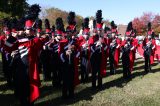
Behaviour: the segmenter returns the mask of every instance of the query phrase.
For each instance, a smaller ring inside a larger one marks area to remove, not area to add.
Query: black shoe
[[[127,79],[127,75],[126,74],[124,75],[123,73],[123,78],[126,79]]]
[[[131,74],[130,73],[127,77],[129,80],[131,78]]]
[[[81,80],[81,83],[85,83],[85,81],[83,80]]]
[[[62,99],[68,99],[67,95],[62,95]]]
[[[114,75],[116,72],[116,70],[113,70]]]
[[[87,83],[88,82],[88,78],[89,77],[85,78],[84,83]]]
[[[148,69],[146,70],[145,71],[146,74],[150,72],[149,71]]]
[[[96,86],[92,86],[91,88],[92,90],[96,90]]]
[[[74,94],[72,94],[67,97],[70,99],[74,99],[75,95],[74,97]]]
[[[110,75],[114,75],[114,72],[110,72]]]
[[[102,85],[99,85],[97,86],[98,90],[102,90],[103,89]]]
[[[131,72],[128,73],[128,78],[131,78]]]

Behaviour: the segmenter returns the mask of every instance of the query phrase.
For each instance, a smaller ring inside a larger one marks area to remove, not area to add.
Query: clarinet
[[[127,46],[124,46],[123,50],[122,48],[122,52],[129,52],[132,47],[131,43],[132,42],[127,40],[125,44]]]
[[[86,42],[87,46],[85,47],[84,48],[85,56],[87,56],[88,52],[88,39]]]
[[[152,41],[151,40],[153,39],[149,39],[149,40],[144,48],[145,53],[150,56],[151,54]]]
[[[111,43],[113,44],[110,46],[111,51],[112,50],[113,51],[116,47],[117,46],[116,39],[114,39],[114,41],[113,39]]]
[[[71,64],[71,54],[73,53],[73,49],[72,46],[74,42],[70,43],[68,46],[69,58],[69,64]]]
[[[68,57],[69,61],[69,64],[71,64],[71,54],[72,52],[71,47],[68,47],[68,49],[69,55],[68,53],[69,59]],[[70,44],[70,46],[71,46],[71,45]]]
[[[96,49],[100,49],[100,52],[102,52],[101,47],[103,46],[102,43],[101,38],[103,37],[99,37],[99,40],[93,44],[97,45],[96,46]]]

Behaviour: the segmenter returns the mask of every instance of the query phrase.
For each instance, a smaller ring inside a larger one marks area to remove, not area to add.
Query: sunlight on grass
[[[160,65],[157,63],[154,64],[152,68],[152,72],[148,73],[150,74],[145,74],[143,68],[144,64],[143,59],[138,59],[135,64],[134,70],[132,73],[132,79],[130,80],[124,80],[122,76],[122,72],[121,63],[119,64],[120,66],[117,70],[116,75],[109,76],[109,70],[107,70],[107,77],[103,78],[103,89],[102,91],[94,90],[96,91],[91,90],[91,83],[81,84],[76,87],[75,92],[75,99],[71,100],[62,100],[61,97],[61,88],[56,89],[58,88],[52,87],[52,86],[51,80],[46,82],[42,81],[41,91],[41,95],[39,99],[36,102],[36,106],[46,106],[69,105],[78,106],[82,105],[87,106],[96,106],[100,105],[107,106],[105,105],[116,106],[121,106],[128,105],[132,106],[145,105],[145,106],[158,105],[160,104],[160,71]],[[1,104],[3,104],[7,106],[17,106],[18,102],[17,101],[14,97],[13,92],[12,90],[8,90],[5,85],[6,81],[0,81],[0,97],[3,100]],[[107,69],[109,69],[108,66]],[[42,79],[42,74],[41,77]],[[7,101],[12,101],[10,102]]]

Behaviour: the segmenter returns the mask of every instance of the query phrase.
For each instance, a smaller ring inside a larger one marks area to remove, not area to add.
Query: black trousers
[[[57,86],[61,85],[62,77],[62,64],[59,57],[58,58],[58,53],[57,55],[53,55],[52,64],[52,84]]]
[[[130,64],[129,53],[124,53],[122,54],[122,58],[123,72],[123,77],[126,78],[131,76],[130,66],[129,68]]]
[[[41,59],[43,71],[44,79],[46,80],[51,79],[51,68],[52,70],[51,66],[52,68],[51,60],[52,56],[51,58],[51,51],[47,50],[43,50],[41,53],[40,57]]]
[[[75,65],[71,64],[64,63],[63,66],[63,72],[62,76],[63,74],[62,80],[63,78],[62,92],[62,97],[64,97],[64,98],[68,96],[71,97],[75,96],[74,95],[74,66]]]
[[[51,67],[50,63],[42,63],[43,65],[43,69],[44,79],[46,80],[51,78],[51,70],[50,72]]]
[[[98,87],[102,87],[102,76],[100,75],[101,61],[102,56],[101,53],[94,53],[96,54],[92,55],[91,60],[92,74],[92,87],[95,88],[96,86],[97,72],[98,74]]]
[[[88,68],[87,70],[88,66],[88,60],[86,58],[82,58],[81,61],[81,82],[83,83],[88,81]]]
[[[151,71],[150,56],[148,55],[144,55],[145,61],[145,65],[144,69],[145,67],[145,72],[147,72],[147,74],[150,70]]]
[[[10,65],[11,63],[12,58],[10,54],[6,55],[4,52],[2,55],[3,72],[5,77],[7,81],[7,83],[10,87],[13,83],[13,71]]]
[[[25,98],[21,98],[20,101],[20,106],[34,106],[34,102],[30,103],[29,99],[24,97]]]
[[[14,71],[13,77],[14,79],[14,92],[15,96],[19,99],[20,103],[21,106],[33,106],[34,104],[35,103],[31,103],[29,102],[30,92],[30,85],[29,78],[28,65],[24,63],[28,63],[24,61],[23,61],[18,53],[16,56],[14,56],[11,66]]]
[[[109,60],[110,68],[110,72],[111,76],[113,74],[115,74],[115,70],[114,61],[114,57],[115,51],[114,50],[110,50],[109,53]]]

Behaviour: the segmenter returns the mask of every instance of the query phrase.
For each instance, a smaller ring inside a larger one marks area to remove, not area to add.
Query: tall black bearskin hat
[[[152,27],[151,22],[149,22],[148,25],[147,35],[153,35],[154,37],[154,32],[151,27]]]
[[[96,26],[96,20],[94,18],[93,23],[93,27],[95,30]]]
[[[4,28],[7,27],[9,27],[9,20],[10,22],[9,18],[4,18],[2,23]]]
[[[53,32],[55,32],[55,26],[53,24],[51,30]]]
[[[45,19],[45,27],[46,31],[44,32],[49,33],[50,33],[51,29],[50,28],[50,24],[48,19]]]
[[[126,34],[124,35],[128,36],[132,36],[131,35],[133,31],[132,22],[129,22],[126,30]]]
[[[96,26],[98,30],[101,30],[102,28],[103,23],[102,22],[102,18],[103,20],[102,15],[102,10],[98,10],[96,14],[96,19],[97,25]]]
[[[104,33],[108,33],[107,34],[111,33],[111,29],[110,28],[106,26],[104,29]]]
[[[30,6],[28,10],[26,15],[26,19],[25,28],[28,29],[33,29],[31,28],[35,27],[35,21],[38,17],[39,14],[41,10],[40,8],[41,8],[38,4],[34,4]]]
[[[129,31],[133,30],[132,22],[129,22],[127,28],[126,32]]]
[[[136,29],[133,29],[131,36],[134,37],[135,37],[137,33]]]
[[[17,26],[18,22],[17,17],[16,19],[15,17],[11,19],[11,26],[12,32],[16,32],[17,30]]]
[[[56,34],[58,35],[62,35],[65,30],[64,31],[64,26],[63,21],[61,17],[58,17],[56,20]]]
[[[116,29],[117,27],[114,21],[111,21],[111,27],[112,29]]]
[[[84,19],[84,28],[89,28],[89,18],[88,17]]]
[[[55,34],[55,27],[56,26],[52,25],[51,32],[52,36],[56,35]]]
[[[102,17],[102,10],[98,10],[96,14],[96,22],[100,24],[101,24],[103,18]]]
[[[82,30],[84,30],[84,23],[82,23],[81,26],[82,26]]]
[[[85,18],[83,23],[83,27],[84,27],[83,33],[88,34],[90,30],[89,25],[89,18]]]
[[[3,21],[3,30],[8,36],[11,32],[11,23],[9,19],[10,18],[4,18]]]
[[[149,22],[147,26],[148,26],[148,31],[151,30],[151,25],[152,27],[151,22]]]
[[[112,21],[111,24],[111,32],[114,33],[118,34],[117,27],[114,21]]]
[[[19,31],[23,31],[25,26],[25,18],[23,17],[19,19],[18,18],[18,23],[17,28],[18,26],[17,30]]]
[[[67,18],[67,23],[68,21],[69,26],[67,26],[66,31],[69,32],[75,32],[76,31],[76,27],[75,24],[76,26],[75,16],[75,12],[71,12],[73,11],[69,12],[69,14]]]
[[[67,18],[67,21],[69,25],[75,25],[76,24],[75,17],[75,12],[71,12],[73,11],[69,12],[69,14]]]
[[[40,19],[39,18],[36,22],[36,28],[38,33],[41,33],[42,31],[42,20]]]

